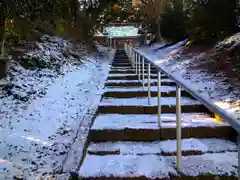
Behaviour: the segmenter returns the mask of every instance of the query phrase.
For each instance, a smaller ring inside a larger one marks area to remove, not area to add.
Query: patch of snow
[[[142,87],[118,87],[120,88],[116,87],[112,87],[108,86],[110,87],[105,87],[104,91],[107,92],[134,92],[143,91]],[[176,91],[176,87],[174,86],[161,86],[161,92],[167,92]],[[158,90],[157,91],[158,87],[156,86],[151,86],[151,91],[153,92],[157,92]],[[147,88],[145,88],[145,91],[147,91]]]
[[[225,176],[232,176],[237,177],[238,175],[237,171],[238,163],[237,156],[237,152],[227,152],[223,153],[214,153],[206,154],[195,156],[183,156],[182,160],[183,172],[184,175],[193,177],[206,175]],[[171,162],[169,163],[176,167],[176,158],[171,157],[167,157],[169,158],[166,158],[166,162]]]
[[[135,80],[107,80],[107,83],[140,83],[143,81]],[[167,82],[175,82],[173,80],[169,79],[162,79],[161,83],[162,81],[162,83]],[[155,79],[151,79],[150,82],[153,83],[158,81]],[[148,81],[146,78],[144,82],[147,83]]]
[[[129,73],[130,71],[134,73],[135,72],[131,69],[117,69],[111,68],[111,71],[118,71],[120,73]]]
[[[135,114],[131,115],[109,114],[101,114],[96,117],[96,118],[92,127],[90,128],[93,130],[102,130],[106,129],[111,130],[123,130],[124,128],[139,129],[150,129],[157,130],[159,129],[158,124],[158,119],[157,115],[139,115]],[[208,115],[209,114],[199,113],[182,113],[182,127],[207,127],[226,126],[226,124],[217,121],[213,118]],[[174,114],[162,114],[161,118],[162,124],[162,128],[175,128],[176,126],[176,115]]]
[[[111,27],[106,27],[105,30],[108,34],[109,37],[119,37],[134,36],[138,36],[138,28],[137,28],[133,26],[113,26]],[[101,33],[95,34],[98,36],[102,36],[103,34]]]
[[[148,102],[148,98],[146,97],[140,97],[138,98],[103,98],[101,102],[100,101],[100,106],[138,106],[157,106],[158,102],[158,98],[156,97],[152,97],[151,100],[151,104],[149,105]],[[161,100],[161,105],[167,105],[171,106],[176,105],[176,98],[174,97],[162,97]],[[181,104],[184,105],[200,105],[201,103],[188,97],[182,97],[181,100]]]
[[[227,140],[210,138],[211,139],[199,139],[191,138],[189,139],[183,139],[182,142],[182,151],[200,151],[204,153],[210,152],[213,153],[229,151],[237,151],[237,146],[236,144],[232,142]],[[164,152],[168,152],[170,153],[175,152],[177,151],[176,146],[176,140],[166,140],[168,141],[164,141],[160,142],[161,146],[161,150]]]
[[[126,73],[124,74],[109,74],[109,77],[137,77],[138,79],[138,75],[137,74],[133,74],[132,72],[132,74]],[[156,76],[158,75],[155,74],[151,75],[152,80],[153,79],[156,79],[158,77]],[[161,76],[164,77],[164,75]],[[155,78],[152,78],[153,77]]]
[[[181,51],[181,50],[186,41],[182,41],[172,46],[155,51],[150,47],[145,46],[138,48],[139,52],[154,63],[155,65],[160,67],[165,70],[178,80],[183,83],[187,85],[192,91],[198,92],[199,95],[206,99],[207,99],[220,108],[224,110],[237,118],[240,118],[240,105],[239,89],[234,89],[231,91],[228,90],[229,85],[224,82],[224,78],[217,78],[212,75],[200,70],[194,70],[190,67],[194,67],[198,57],[191,59],[184,59],[176,55]],[[202,54],[198,55],[202,57]]]
[[[13,85],[9,95],[1,92],[0,111],[0,159],[5,162],[0,168],[1,175],[6,179],[13,179],[13,177],[21,175],[24,179],[28,179],[44,173],[60,173],[68,152],[77,135],[79,125],[86,114],[89,107],[94,101],[97,94],[101,93],[110,67],[111,59],[108,58],[113,55],[112,51],[102,47],[97,47],[102,50],[102,57],[97,53],[89,54],[84,50],[80,61],[80,55],[73,52],[65,57],[62,50],[72,45],[71,42],[55,37],[44,36],[36,51],[28,52],[27,56],[36,56],[43,59],[43,61],[55,65],[60,67],[57,73],[53,68],[36,69],[26,69],[15,62],[12,70],[10,71],[11,75],[7,78]],[[27,97],[26,101],[15,97],[14,94],[24,94],[23,97]],[[78,53],[82,53],[80,49]]]
[[[216,47],[219,48],[225,45],[229,45],[229,44],[233,43],[233,47],[235,43],[236,46],[240,41],[240,33],[237,33],[232,36],[226,38],[222,41],[217,44]],[[239,18],[238,16],[238,20],[240,20]]]
[[[173,169],[176,168],[176,157],[170,156],[165,157],[161,156],[151,155],[138,156],[134,155],[111,155],[101,156],[91,155],[87,155],[86,159],[80,169],[79,173],[80,177],[87,178],[106,178],[110,177],[115,178],[128,178],[130,177],[135,178],[144,177],[148,179],[170,179],[169,175],[174,176],[181,176]],[[210,176],[208,175],[217,176],[233,176],[237,177],[237,152],[226,152],[224,153],[216,153],[206,154],[194,156],[183,156],[183,175],[190,177],[203,176]]]
[[[109,155],[105,156],[101,156],[87,155],[83,164],[80,169],[79,174],[80,177],[91,178],[98,177],[102,177],[102,178],[106,177],[121,178],[126,178],[133,177],[131,178],[144,177],[149,179],[164,178],[170,178],[169,175],[171,174],[175,175],[177,174],[175,170],[165,162],[164,158],[160,156],[149,155],[143,156],[130,156],[128,155],[124,156],[118,155],[120,156]]]
[[[175,154],[177,150],[176,147],[176,140],[169,140],[165,141],[143,142],[117,142],[95,143],[91,143],[88,148],[88,152],[92,154],[103,153],[103,151],[105,155],[112,153],[124,155],[147,155],[152,154],[159,155],[163,153],[173,153]],[[198,153],[198,152],[202,153],[206,153],[210,152],[213,153],[220,153],[225,151],[236,152],[237,150],[237,144],[227,140],[211,138],[209,139],[199,139],[191,138],[189,139],[182,139],[182,151],[186,152],[189,151]]]

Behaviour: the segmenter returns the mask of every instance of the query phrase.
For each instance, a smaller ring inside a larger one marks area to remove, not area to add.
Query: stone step
[[[131,62],[135,63],[129,59],[128,59],[124,61],[121,59],[116,59],[111,63],[114,64],[120,64],[125,65],[125,63]],[[142,61],[139,63],[138,62],[135,64],[140,65],[138,64],[142,65],[143,64]],[[149,63],[145,61],[144,64],[144,65],[148,65]],[[152,66],[152,65],[151,64],[151,66]]]
[[[128,60],[123,60],[125,61],[121,60],[114,60],[112,63],[112,65],[116,65],[114,64],[119,65],[123,65],[123,66],[127,65],[132,61]]]
[[[119,70],[117,69],[124,70],[124,69],[127,70],[131,69],[135,70],[135,67],[133,67],[129,65],[129,66],[124,67],[122,66],[111,66],[111,70]],[[148,68],[145,66],[144,68],[144,72],[147,73],[148,72]],[[152,67],[151,70],[156,70],[156,68],[154,67]],[[142,72],[142,67],[140,67],[140,71]]]
[[[170,178],[169,174],[173,176],[178,176],[177,172],[175,171],[174,167],[170,166],[170,163],[165,162],[164,157],[152,155],[142,156],[137,156],[125,155],[127,156],[119,155],[120,156],[113,155],[101,156],[91,155],[87,154],[83,163],[79,171],[79,178],[85,180],[111,180],[144,179],[163,179]]]
[[[121,64],[125,65],[126,63],[130,63],[131,61],[129,59],[125,60],[119,59],[121,60],[115,60],[111,63],[114,64]]]
[[[118,53],[117,51],[115,55],[119,55],[117,56],[122,55],[127,56],[126,52],[124,51],[119,51]]]
[[[138,86],[142,87],[142,80],[138,81],[140,80],[107,80],[105,84],[105,86],[116,87],[140,87]],[[162,79],[161,81],[161,85],[166,86],[175,86],[176,84],[175,82],[169,79]],[[158,83],[156,79],[151,79],[150,81],[151,86],[157,86],[157,82]],[[145,79],[145,87],[149,86],[148,85],[148,81],[149,80]]]
[[[123,65],[127,64],[131,62],[129,59],[121,59],[119,60],[115,60],[111,63],[114,64],[123,64]]]
[[[131,61],[128,60],[128,61],[121,62],[123,61],[119,62],[121,61],[117,62],[115,60],[112,64],[112,66],[116,66],[127,67],[131,65]],[[144,67],[148,67],[148,63],[146,63],[145,62]],[[140,67],[142,67],[142,63],[140,63]],[[139,64],[135,64],[138,66],[139,68]],[[153,66],[150,67],[153,68]]]
[[[118,51],[115,53],[115,57],[116,56],[122,55],[127,56],[126,52],[124,50],[122,51]]]
[[[128,67],[130,63],[131,65],[132,63],[132,61],[128,60],[122,60],[118,61],[114,60],[112,63],[112,66],[117,66]],[[140,65],[142,67],[143,64],[142,63],[138,64],[140,63],[135,64],[138,66]],[[148,67],[148,63],[146,63],[145,62],[144,67]],[[152,68],[155,66],[151,64],[151,68]],[[133,63],[134,65],[134,62]]]
[[[121,62],[121,60],[117,59],[116,59],[112,62]],[[148,62],[146,61],[144,61],[144,64],[148,64]],[[142,59],[140,63],[141,65],[142,63]],[[131,61],[130,57],[128,60]],[[138,65],[138,60],[137,63]]]
[[[122,51],[118,51],[114,54],[117,55],[122,55],[127,56],[126,52],[123,50]]]
[[[111,69],[109,73],[112,74],[135,74],[135,70],[134,69],[130,70],[132,69]],[[156,70],[151,70],[151,74],[155,74],[155,75],[159,72]]]
[[[89,140],[95,142],[118,141],[154,141],[163,140],[176,139],[176,114],[162,114],[161,119],[161,129],[159,128],[157,115],[141,115],[135,114],[131,115],[111,114],[99,114],[96,118],[90,130],[89,135]],[[182,134],[182,138],[220,138],[231,139],[235,137],[235,133],[232,128],[228,124],[216,121],[216,120],[205,113],[183,113],[181,118]]]
[[[127,56],[123,55],[118,55],[114,57],[114,61],[113,62],[117,61],[128,60],[129,62],[129,58]]]
[[[167,140],[165,141],[142,142],[120,141],[114,142],[110,142],[90,143],[90,144],[87,150],[88,153],[94,155],[113,155],[111,154],[120,155],[152,155],[173,156],[177,156],[176,140]],[[182,139],[182,156],[193,155],[199,155],[207,153],[235,152],[237,152],[237,146],[236,142],[234,142],[227,140],[214,138],[204,139],[191,138],[187,139]]]
[[[158,112],[157,109],[158,108],[157,103],[157,97],[151,97],[151,103],[149,106],[148,102],[148,98],[146,97],[132,98],[111,98],[103,97],[102,100],[99,105],[98,110],[99,113],[109,113],[130,114],[155,114]],[[206,112],[206,108],[200,103],[199,102],[188,97],[182,97],[181,100],[181,106],[182,112]],[[174,97],[162,97],[161,100],[161,109],[163,113],[175,113],[176,111],[176,98]]]
[[[128,65],[128,67],[130,63],[131,64],[129,60],[128,59],[124,60],[123,59],[119,61],[114,61],[113,60],[112,65],[116,66],[115,65],[119,66],[117,65]]]
[[[108,76],[108,80],[138,80],[139,76],[135,74],[111,74]],[[156,75],[151,75],[150,78],[152,79],[156,79],[159,77]],[[167,76],[162,74],[161,77],[161,79],[164,79],[169,78]],[[147,81],[148,76],[146,75],[144,76]],[[141,74],[141,78],[142,80],[142,76]]]
[[[133,70],[135,74],[136,70],[134,67],[129,67],[131,66],[123,68],[124,67],[122,67],[113,66],[109,69],[112,70]],[[140,72],[142,75],[144,73],[146,76],[148,74],[148,70],[146,67],[143,73],[142,69],[141,67]],[[152,72],[157,73],[158,72],[156,68],[152,68],[151,71]],[[139,73],[139,70],[138,71]]]
[[[143,97],[147,97],[148,95],[147,87],[144,88],[144,91],[142,87],[105,87],[104,92],[104,97],[121,98],[130,98]],[[164,97],[175,97],[176,95],[176,87],[174,86],[161,86],[161,96]],[[151,89],[151,97],[157,97],[158,95],[158,91],[157,86],[152,86]],[[182,90],[181,95],[187,97],[191,97],[186,91]]]
[[[122,61],[120,60],[125,59],[129,60],[128,56],[124,54],[118,54],[120,55],[116,55],[114,58],[114,61]]]
[[[172,180],[176,179],[180,180],[193,179],[203,180],[212,179],[216,179],[215,177],[218,176],[217,179],[235,179],[237,180],[237,168],[238,164],[237,159],[237,152],[228,152],[224,153],[209,153],[201,155],[189,156],[183,156],[182,161],[183,167],[181,175],[176,170],[176,157],[170,156],[144,155],[145,156],[127,155],[109,155],[103,156],[91,155],[87,154],[83,163],[79,171],[79,175],[80,179],[87,180],[93,180],[91,179],[100,180],[122,180],[131,179],[140,180],[145,179]]]
[[[128,63],[114,63],[113,62],[112,67],[120,67],[124,68],[131,67],[132,66],[130,62],[126,62]],[[143,66],[147,69],[148,67],[147,63],[146,65]],[[142,65],[140,65],[140,66],[142,70]],[[152,66],[151,68],[156,68]],[[137,67],[139,67],[138,65]],[[135,66],[134,65],[134,67],[135,67]]]

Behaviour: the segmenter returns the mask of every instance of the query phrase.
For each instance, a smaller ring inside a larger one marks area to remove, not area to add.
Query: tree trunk
[[[1,51],[0,49],[1,53],[0,52],[1,56],[4,56],[4,42],[5,26],[5,21],[6,17],[5,16],[5,12],[4,3],[2,2],[0,2],[0,45]]]
[[[157,26],[157,39],[158,41],[162,41],[161,28],[161,22],[160,18],[157,18],[156,22]]]
[[[3,2],[0,2],[0,52],[1,50],[0,55],[0,78],[4,77],[6,75],[8,68],[8,62],[5,58],[4,53],[4,43],[5,27],[5,18],[6,20],[5,11],[5,6]]]

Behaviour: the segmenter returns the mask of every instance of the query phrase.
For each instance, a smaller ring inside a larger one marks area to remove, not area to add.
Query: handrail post
[[[135,55],[136,67],[135,66],[136,75],[138,72],[138,68],[137,70],[138,66],[138,59],[137,52],[135,50]]]
[[[126,46],[125,42],[124,44],[124,49],[127,54]]]
[[[150,92],[151,88],[151,81],[150,83],[151,79],[151,65],[152,64],[148,63],[148,103],[150,106],[151,102],[150,103],[151,95],[151,90]]]
[[[161,71],[158,71],[158,85],[157,83],[158,89],[158,120],[159,128],[161,128]]]
[[[237,136],[238,142],[237,140],[238,144],[237,143],[238,150],[238,180],[240,180],[240,133],[238,133],[238,138]]]
[[[135,53],[134,49],[132,49],[132,53],[131,54],[134,66],[132,67],[135,68],[136,64],[134,53]]]
[[[127,43],[128,51],[129,55],[131,58],[132,60],[132,55],[131,57],[132,51],[132,49]]]
[[[144,62],[144,57],[142,57],[142,81],[143,89],[144,91],[145,83],[145,70],[144,67],[145,69],[144,65],[145,61]]]
[[[138,71],[138,78],[140,82],[141,79],[141,57],[139,53],[138,55],[139,62]]]
[[[130,46],[129,47],[127,43],[127,47],[129,55],[128,55],[131,59],[132,61],[132,50]]]
[[[131,65],[132,67],[133,65],[133,60],[131,54],[131,49],[128,45],[128,55]]]
[[[177,84],[176,91],[176,128],[177,144],[177,168],[180,173],[182,170],[182,150],[181,133],[181,87],[178,85]]]

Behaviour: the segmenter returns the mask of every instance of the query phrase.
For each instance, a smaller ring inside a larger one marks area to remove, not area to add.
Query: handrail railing
[[[238,146],[238,179],[240,180],[240,125],[240,121],[232,115],[227,112],[216,105],[208,99],[205,98],[200,95],[193,90],[188,87],[184,82],[182,82],[180,78],[174,76],[169,73],[164,69],[149,58],[147,57],[141,52],[128,44],[124,44],[124,48],[127,54],[131,61],[132,65],[139,77],[141,77],[141,71],[140,67],[141,63],[143,68],[145,60],[148,64],[148,103],[150,103],[151,94],[150,87],[150,85],[151,65],[155,66],[158,71],[158,118],[159,128],[161,128],[161,99],[160,101],[161,95],[160,87],[161,85],[161,71],[165,74],[177,84],[176,91],[176,123],[177,133],[177,167],[180,172],[182,170],[181,137],[181,87],[199,101],[210,110],[215,113],[219,115],[225,121],[229,123],[229,125],[233,127],[238,133],[238,142],[237,140]],[[142,69],[143,74],[142,78],[143,84],[143,89],[144,87],[144,82],[145,84],[144,75],[144,70]],[[142,63],[141,61],[142,58]]]

